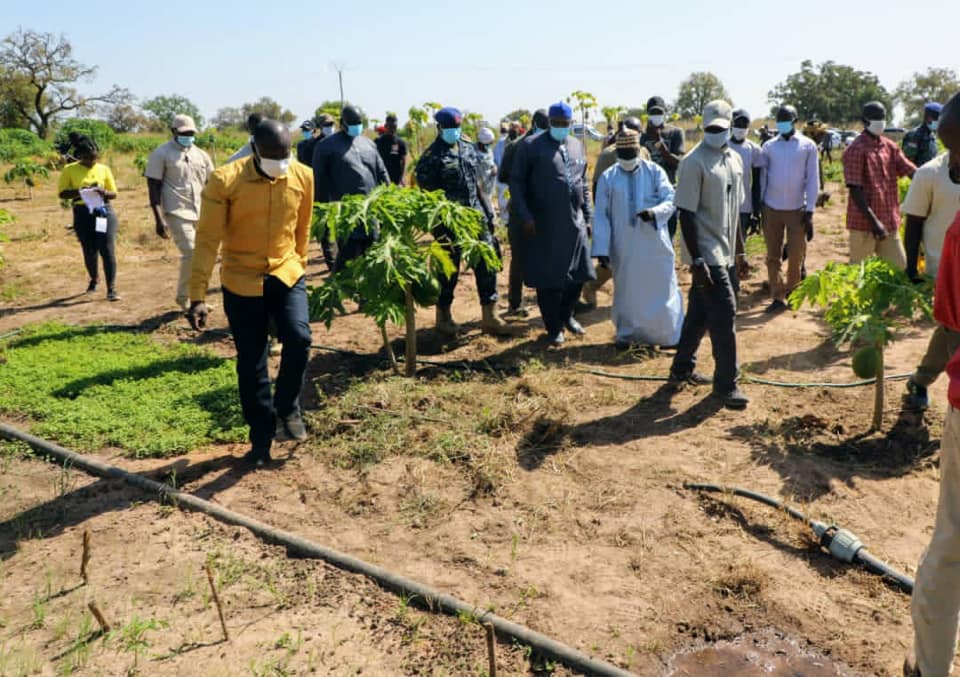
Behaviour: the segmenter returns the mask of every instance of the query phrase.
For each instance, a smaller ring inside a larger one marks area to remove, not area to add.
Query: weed
[[[147,632],[159,630],[168,627],[167,622],[151,618],[142,619],[134,615],[128,623],[110,633],[108,637],[108,641],[115,639],[118,643],[118,649],[133,654],[134,662],[130,672],[135,674],[138,670],[139,657],[151,646],[147,638]]]
[[[36,629],[44,628],[47,612],[47,603],[45,598],[36,593],[35,593],[31,603],[32,621],[30,627]]]

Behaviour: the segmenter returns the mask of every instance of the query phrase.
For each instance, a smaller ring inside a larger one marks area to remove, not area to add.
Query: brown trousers
[[[803,220],[804,210],[782,211],[763,206],[763,232],[766,245],[766,260],[771,299],[784,301],[788,295],[801,282],[801,270],[806,254],[806,240]],[[788,254],[786,284],[783,277],[781,261],[785,235]]]

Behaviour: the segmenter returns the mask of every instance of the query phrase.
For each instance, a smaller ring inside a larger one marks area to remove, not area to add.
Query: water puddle
[[[816,652],[801,647],[801,643],[772,630],[759,633],[752,633],[727,641],[722,641],[677,653],[670,661],[667,674],[673,677],[693,676],[702,677],[769,677],[846,677],[853,674],[849,669]]]

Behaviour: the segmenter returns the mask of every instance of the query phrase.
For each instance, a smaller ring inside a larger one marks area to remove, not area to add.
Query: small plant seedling
[[[47,167],[38,163],[31,159],[22,159],[16,161],[13,166],[2,176],[5,183],[9,184],[19,180],[27,187],[28,193],[28,199],[32,201],[33,197],[33,189],[37,182],[37,177],[49,178],[49,171]]]
[[[109,639],[116,639],[120,650],[133,654],[134,662],[130,672],[135,674],[138,670],[139,657],[151,646],[147,638],[147,632],[159,630],[169,626],[166,622],[152,618],[142,619],[135,615],[127,624],[110,633]]]

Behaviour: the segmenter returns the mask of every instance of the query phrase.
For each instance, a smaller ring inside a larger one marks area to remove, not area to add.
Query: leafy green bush
[[[249,141],[249,136],[247,135],[229,132],[218,132],[214,130],[207,130],[197,135],[196,140],[196,145],[205,150],[211,151],[215,148],[217,152],[231,154],[236,151]]]
[[[195,345],[160,345],[147,336],[123,327],[86,326],[82,327],[52,323],[31,326],[6,344],[6,362],[0,382],[0,412],[29,416],[34,422],[30,430],[86,452],[114,446],[135,457],[176,455],[212,442],[242,442],[246,432],[237,395],[233,363]]]
[[[159,135],[135,134],[121,134],[116,137],[113,146],[113,150],[120,153],[130,153],[148,155],[155,149],[167,141],[170,137]]]
[[[115,132],[104,121],[84,118],[72,118],[65,121],[58,129],[54,138],[54,145],[61,150],[69,145],[68,135],[72,132],[82,134],[92,139],[102,152],[111,148],[116,137]]]
[[[49,169],[44,165],[28,159],[26,160],[19,160],[2,176],[5,183],[9,184],[21,179],[28,189],[29,197],[32,201],[33,193],[32,189],[36,186],[36,177],[49,178]]]
[[[15,222],[16,217],[7,210],[0,208],[0,226],[4,226]],[[5,262],[2,246],[0,246],[0,269],[4,268]],[[0,231],[0,244],[7,241],[9,239],[3,231]]]
[[[35,134],[27,130],[12,128],[0,129],[0,162],[12,162],[19,159],[44,156],[53,150],[52,145]]]

